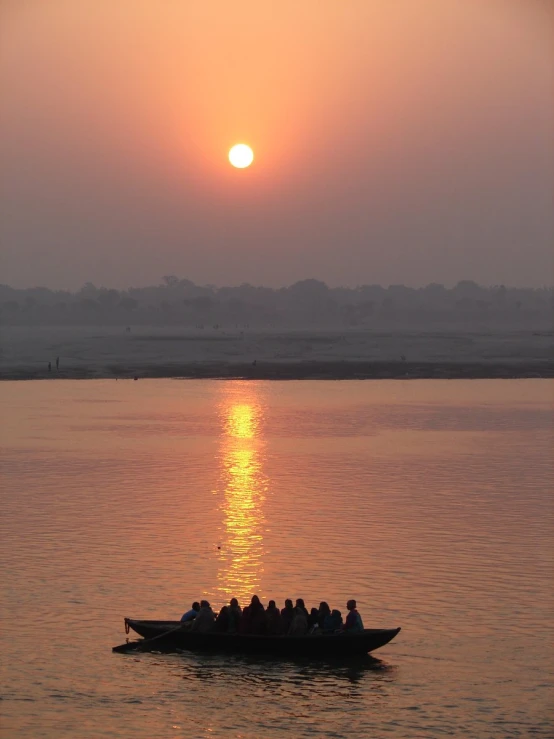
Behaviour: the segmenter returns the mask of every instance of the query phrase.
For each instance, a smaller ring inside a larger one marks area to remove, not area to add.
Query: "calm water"
[[[552,617],[552,384],[548,381],[307,382],[273,383],[159,381],[119,382],[112,381],[1,383],[2,411],[2,737],[33,739],[119,737],[154,739],[169,737],[410,737],[551,737],[554,731]],[[357,597],[366,626],[404,628],[395,641],[374,654],[380,661],[342,666],[257,661],[207,656],[113,655],[110,647],[124,641],[123,616],[178,618],[193,600],[206,595],[218,607],[235,594],[243,602],[255,591],[265,600],[304,596],[309,607],[324,599],[343,610],[346,598]]]

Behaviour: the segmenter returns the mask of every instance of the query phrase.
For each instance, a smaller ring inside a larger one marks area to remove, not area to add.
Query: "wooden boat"
[[[165,651],[183,650],[221,652],[243,654],[263,654],[289,657],[340,658],[366,655],[390,642],[399,632],[401,628],[389,629],[366,629],[362,632],[354,634],[342,633],[308,635],[299,637],[295,636],[249,635],[219,633],[215,632],[201,633],[191,630],[177,621],[140,620],[125,618],[125,627],[127,634],[131,628],[145,639],[114,647],[113,651],[121,652],[154,650]]]

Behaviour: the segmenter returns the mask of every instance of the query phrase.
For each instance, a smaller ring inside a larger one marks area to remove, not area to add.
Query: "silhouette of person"
[[[52,367],[51,362],[48,362],[48,372],[51,372]]]
[[[56,369],[59,370],[59,363],[60,359],[58,355],[56,358]]]

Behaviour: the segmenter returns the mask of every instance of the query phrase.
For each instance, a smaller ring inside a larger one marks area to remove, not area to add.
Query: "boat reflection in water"
[[[223,389],[224,397],[221,403],[221,413],[223,436],[220,459],[223,525],[218,576],[218,593],[221,602],[228,602],[231,597],[236,597],[243,607],[259,589],[263,567],[264,543],[263,537],[264,525],[263,505],[268,488],[268,481],[263,470],[264,457],[262,387],[258,383],[239,382],[224,383]]]
[[[223,677],[248,691],[254,686],[263,690],[279,690],[282,698],[293,699],[318,700],[323,704],[346,699],[357,699],[362,697],[361,684],[366,677],[372,677],[372,689],[376,698],[385,693],[389,683],[395,680],[397,670],[384,662],[369,655],[363,658],[350,659],[346,665],[336,661],[317,661],[306,659],[277,660],[273,657],[236,655],[223,657],[219,655],[184,653],[178,667],[187,681],[210,682],[221,683]],[[153,660],[152,664],[167,668],[167,662]]]

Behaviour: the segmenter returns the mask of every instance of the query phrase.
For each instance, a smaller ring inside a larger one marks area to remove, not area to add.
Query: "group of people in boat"
[[[309,634],[318,634],[342,632],[355,634],[363,631],[364,627],[354,599],[349,600],[346,605],[348,613],[344,622],[341,612],[336,609],[331,610],[327,602],[321,602],[318,608],[307,609],[302,598],[298,598],[294,606],[291,599],[286,599],[284,608],[279,609],[274,600],[270,600],[266,609],[257,595],[253,595],[249,605],[242,610],[236,598],[231,599],[229,605],[224,605],[216,616],[207,599],[192,603],[191,609],[184,613],[180,622],[191,631],[241,634],[303,636]]]

